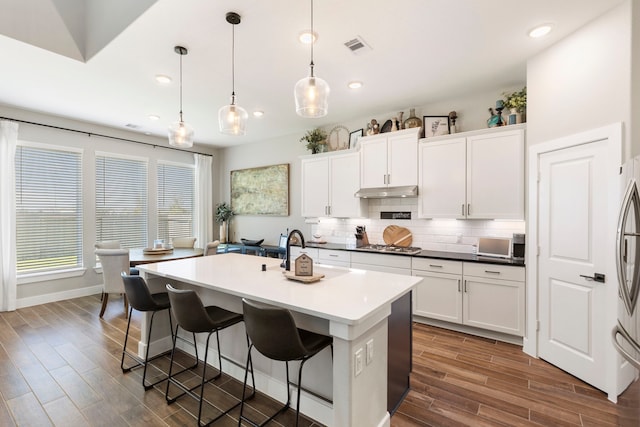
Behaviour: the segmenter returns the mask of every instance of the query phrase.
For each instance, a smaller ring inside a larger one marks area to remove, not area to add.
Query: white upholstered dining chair
[[[220,240],[214,240],[216,241],[208,242],[204,250],[204,256],[213,255],[217,254],[217,249],[220,244]]]
[[[194,248],[196,237],[177,237],[179,238],[173,238],[172,240],[174,249],[175,248]]]
[[[122,273],[129,274],[130,269],[129,264],[129,253],[128,249],[96,249],[95,253],[99,258],[102,268],[104,292],[102,301],[102,305],[99,316],[102,317],[105,311],[110,293],[117,293],[123,295],[124,301],[125,317],[127,317],[128,309],[128,303],[124,288],[124,284],[121,275]]]

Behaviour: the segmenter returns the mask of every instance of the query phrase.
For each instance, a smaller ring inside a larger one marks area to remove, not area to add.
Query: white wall
[[[528,61],[527,70],[528,103],[527,108],[527,141],[529,146],[563,136],[621,121],[625,123],[625,155],[632,152],[630,144],[631,104],[631,5],[630,0],[602,16]]]
[[[8,107],[0,106],[0,116],[15,119],[90,132],[93,136],[83,133],[77,133],[29,124],[19,123],[18,139],[22,140],[83,149],[83,255],[85,270],[81,276],[58,279],[53,279],[49,276],[44,276],[38,281],[19,279],[17,292],[18,306],[30,305],[94,293],[96,285],[102,285],[102,276],[94,271],[95,261],[94,249],[95,237],[95,151],[110,152],[148,158],[150,171],[155,171],[156,161],[163,160],[193,164],[193,157],[191,153],[160,148],[168,146],[168,142],[162,139],[122,130],[103,127],[95,125]],[[155,237],[156,224],[154,220],[156,208],[155,204],[156,184],[154,180],[149,180],[148,186],[149,194],[149,212],[150,220],[148,233],[149,245]],[[100,137],[94,134],[102,134],[149,143],[153,145],[146,145]],[[195,151],[211,154],[216,154],[216,149],[194,146]],[[214,155],[215,164],[219,156]],[[215,168],[213,177],[217,176]]]

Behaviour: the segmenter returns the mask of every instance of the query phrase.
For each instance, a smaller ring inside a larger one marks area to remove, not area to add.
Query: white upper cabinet
[[[516,128],[510,126],[497,130],[474,132],[470,135],[460,134],[434,140],[429,139],[419,145],[419,199],[418,216],[423,218],[514,219],[524,220],[524,160],[525,146],[523,125]]]
[[[471,136],[467,138],[467,218],[516,219],[524,219],[524,130],[515,130],[483,135]]]
[[[338,217],[342,218],[357,217],[362,217],[365,212],[366,201],[354,196],[360,187],[360,158],[358,152],[349,151],[307,156],[301,160],[302,192],[302,207],[301,211],[303,217]]]
[[[360,146],[362,165],[360,183],[361,188],[394,187],[398,186],[417,185],[418,181],[417,166],[417,144],[420,127],[366,137],[360,140]]]

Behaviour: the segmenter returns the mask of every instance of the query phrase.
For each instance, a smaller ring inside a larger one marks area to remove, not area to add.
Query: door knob
[[[595,282],[605,283],[605,274],[598,273],[594,273],[594,275],[593,276],[581,275],[579,276],[588,280],[597,281]]]

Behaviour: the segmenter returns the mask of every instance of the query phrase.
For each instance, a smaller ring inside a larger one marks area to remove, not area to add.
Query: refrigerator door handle
[[[636,309],[638,293],[640,289],[640,278],[638,269],[640,268],[640,251],[635,249],[634,254],[633,274],[631,280],[631,286],[627,286],[628,280],[625,267],[625,262],[627,247],[626,237],[637,237],[637,233],[640,229],[640,197],[635,179],[631,179],[627,187],[620,211],[616,236],[616,263],[619,285],[619,293],[621,296],[628,313],[631,317]],[[634,233],[625,233],[627,222],[630,212],[631,207],[633,207]],[[639,250],[640,246],[636,245]]]
[[[619,334],[625,342],[626,341],[636,352],[640,353],[640,347],[620,324],[619,324],[613,328],[612,333],[612,337],[613,345],[622,356],[632,365],[637,369],[640,369],[640,360],[635,359],[627,350],[622,347],[617,338]]]

